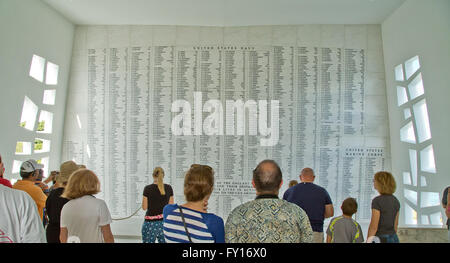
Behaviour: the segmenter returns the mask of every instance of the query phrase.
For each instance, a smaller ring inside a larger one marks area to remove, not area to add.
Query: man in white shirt
[[[0,185],[0,243],[46,243],[46,237],[42,222],[39,216],[35,202],[27,193],[23,191],[12,189],[3,185]]]

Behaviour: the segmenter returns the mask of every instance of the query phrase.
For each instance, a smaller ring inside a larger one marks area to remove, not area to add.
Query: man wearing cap
[[[35,160],[30,159],[22,163],[20,170],[20,175],[23,179],[18,181],[13,185],[13,189],[21,190],[29,194],[36,203],[41,220],[43,220],[43,212],[45,204],[47,197],[43,192],[41,188],[35,185],[35,180],[38,175],[39,171],[38,170],[44,167],[42,164],[38,164]]]
[[[56,179],[56,183],[53,190],[50,193],[46,202],[46,210],[48,214],[49,219],[49,223],[46,229],[46,235],[48,243],[60,243],[60,225],[61,211],[63,207],[69,200],[60,196],[64,193],[63,192],[71,174],[77,170],[84,167],[84,165],[78,165],[72,161],[67,161],[62,163],[60,167],[60,172]]]

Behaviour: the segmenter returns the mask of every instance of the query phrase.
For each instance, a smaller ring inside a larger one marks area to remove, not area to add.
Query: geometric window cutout
[[[11,179],[10,181],[13,186],[18,180],[19,179]],[[17,171],[17,173],[18,173],[18,172]]]
[[[420,67],[419,57],[417,56],[414,57],[410,59],[405,62],[405,67],[406,79],[409,79]]]
[[[34,144],[34,153],[41,153],[50,152],[50,146],[51,142],[52,141],[39,138],[36,138]]]
[[[26,95],[25,97],[22,112],[20,123],[20,126],[32,131],[34,127],[37,114],[38,110],[38,108]]]
[[[38,160],[36,160],[37,162],[38,163],[43,165],[44,167],[41,169],[44,171],[43,176],[45,178],[47,177],[48,171],[49,161],[49,157],[46,157],[42,158]]]
[[[86,151],[89,159],[90,157],[91,159],[91,154],[89,145],[86,145]]]
[[[411,117],[411,112],[410,108],[405,108],[404,111],[404,116],[405,120],[406,120]]]
[[[413,109],[415,117],[415,121],[417,129],[417,135],[419,143],[423,142],[427,140],[431,139],[431,135],[430,126],[427,108],[426,100],[424,99],[413,105]]]
[[[37,133],[48,133],[46,134],[52,133],[52,127],[53,117],[53,113],[42,110],[41,111],[38,123]]]
[[[417,225],[417,212],[407,204],[405,202],[405,223],[409,225]]]
[[[80,129],[82,129],[81,121],[79,116],[77,113],[76,118],[77,116],[77,122]]]
[[[57,85],[58,81],[58,76],[59,66],[50,62],[47,62],[46,79],[46,81],[45,81],[47,85]]]
[[[430,215],[431,223],[433,225],[438,225],[442,226],[443,224],[442,214],[439,212],[435,213],[434,213]]]
[[[429,146],[420,151],[421,165],[421,171],[427,172],[430,173],[436,173],[436,169],[434,155],[433,145],[429,145]]]
[[[435,192],[422,192],[420,193],[421,197],[420,207],[422,208],[435,206],[439,206],[440,204],[440,202],[439,193]]]
[[[43,100],[43,104],[48,105],[55,105],[56,90],[45,90],[44,93]]]
[[[408,86],[409,93],[410,95],[410,99],[412,100],[424,94],[424,88],[422,79],[422,75],[420,72],[410,83]]]
[[[404,81],[403,68],[401,63],[400,65],[396,66],[395,69],[395,80],[398,81]]]
[[[416,142],[416,140],[413,126],[412,122],[410,122],[400,129],[400,140],[403,142],[411,143],[415,144]]]
[[[403,172],[403,184],[406,185],[410,185],[412,184],[411,180],[411,176],[409,172]]]
[[[427,186],[426,177],[422,176],[421,177],[421,185],[422,187],[426,187]]]
[[[408,102],[408,98],[406,90],[406,88],[401,86],[397,86],[397,92],[398,106],[400,106],[407,102]]]
[[[427,225],[431,224],[429,222],[429,217],[426,215],[422,215],[421,218],[421,224],[423,225]]]
[[[20,168],[22,164],[22,161],[15,160],[14,159],[12,168],[11,172],[12,174],[16,174],[20,172]]]
[[[39,56],[35,55],[33,55],[30,70],[29,75],[35,79],[41,82],[43,82],[44,73],[45,59]]]
[[[15,154],[18,155],[31,155],[31,143],[29,142],[17,142],[16,145],[16,150]]]
[[[404,190],[404,197],[406,198],[412,203],[416,206],[417,206],[417,192],[411,190],[405,189]]]
[[[417,177],[418,179],[417,172],[417,151],[415,150],[411,150],[410,148],[409,153],[410,159],[411,171],[413,186],[417,186]]]

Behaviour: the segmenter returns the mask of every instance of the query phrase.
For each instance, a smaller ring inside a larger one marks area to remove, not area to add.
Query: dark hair
[[[358,207],[357,202],[355,198],[348,198],[344,200],[341,207],[343,214],[350,216],[357,212]]]
[[[5,168],[3,163],[1,153],[0,155],[0,166],[1,164],[2,168],[0,168],[0,178],[3,178],[4,174],[4,170]]]
[[[253,171],[253,179],[255,187],[258,192],[272,192],[278,190],[282,180],[282,173],[280,168],[276,162],[272,160],[265,160],[260,162],[257,166]],[[263,168],[264,164],[272,164],[272,169]]]
[[[33,176],[33,174],[37,171],[29,172],[22,172],[21,170],[20,175],[23,179],[26,179],[32,176]]]
[[[42,181],[43,177],[43,170],[41,169],[36,170],[37,172],[36,171],[37,176],[36,180],[38,181]]]

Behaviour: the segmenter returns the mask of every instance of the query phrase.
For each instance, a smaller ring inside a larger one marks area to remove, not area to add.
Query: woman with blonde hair
[[[289,188],[294,186],[298,184],[298,181],[296,180],[291,180],[289,183],[288,188],[289,186]]]
[[[396,233],[397,231],[400,206],[400,202],[398,200],[393,194],[396,189],[396,183],[392,174],[388,172],[383,171],[375,173],[374,177],[374,188],[381,194],[372,200],[372,214],[367,237],[377,236],[381,241],[383,243],[400,243]]]
[[[104,200],[98,199],[92,196],[100,192],[100,183],[95,173],[87,169],[79,169],[71,174],[64,191],[61,197],[71,200],[65,204],[61,212],[61,220],[60,239],[61,243],[114,243],[114,238],[112,234],[110,226],[112,219],[107,206]]]
[[[218,216],[211,213],[207,213],[207,209],[208,201],[212,193],[214,184],[214,171],[210,166],[197,164],[193,164],[185,175],[184,186],[184,194],[187,202],[182,205],[174,204],[168,205],[163,209],[164,221],[164,235],[166,242],[175,243],[225,243],[224,223],[223,219]]]
[[[142,237],[143,243],[154,243],[157,238],[159,243],[165,243],[163,231],[163,208],[168,204],[174,204],[173,191],[171,186],[163,183],[164,171],[161,167],[156,167],[153,172],[153,184],[148,185],[144,188],[142,204],[142,209],[147,211],[146,212],[145,220],[142,227]]]

